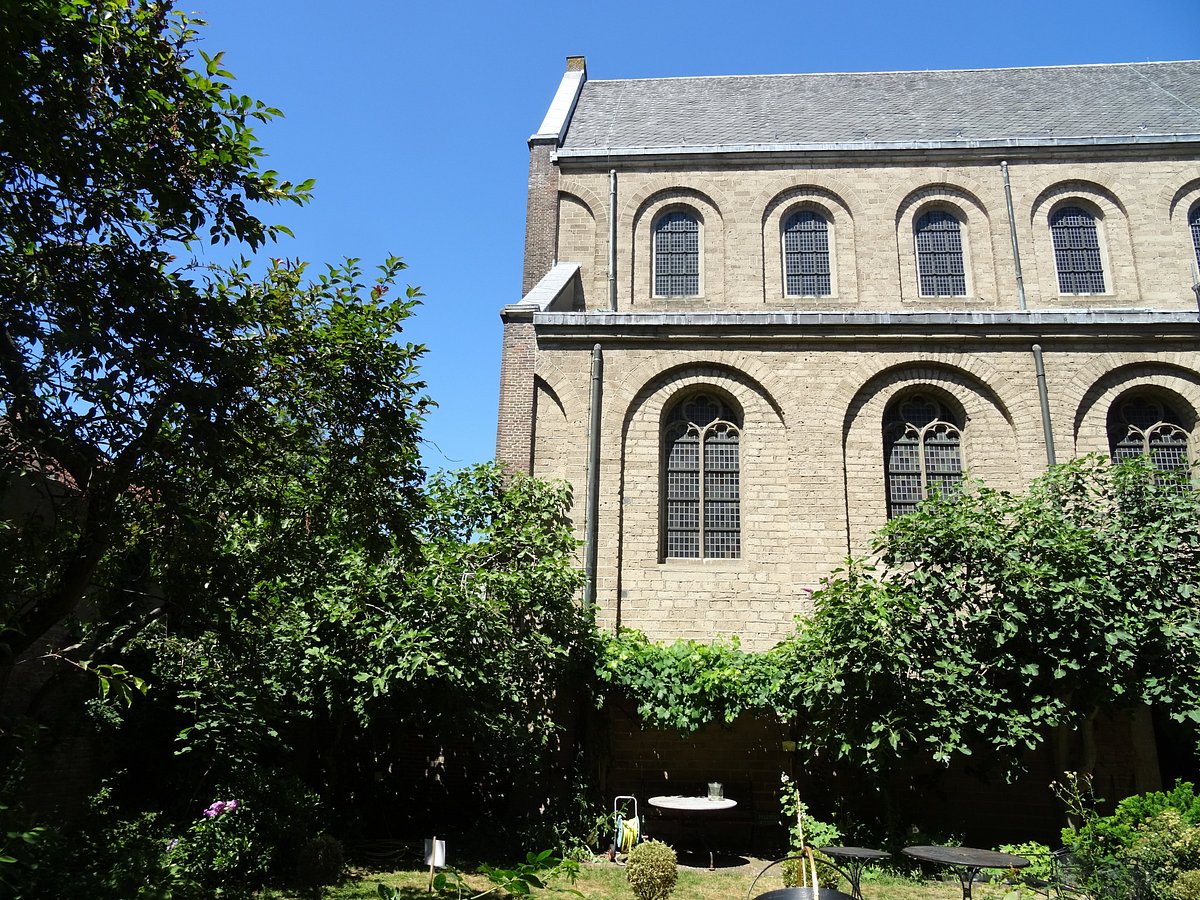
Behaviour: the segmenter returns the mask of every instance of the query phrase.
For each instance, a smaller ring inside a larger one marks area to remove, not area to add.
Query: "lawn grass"
[[[726,864],[711,871],[703,867],[680,866],[678,882],[670,900],[745,900],[752,881],[766,863],[758,860],[748,860],[739,865]],[[386,871],[354,869],[342,884],[327,891],[325,900],[378,900],[377,885],[381,883],[399,889],[404,900],[444,900],[455,895],[431,895],[426,892],[428,871],[414,869]],[[901,876],[867,870],[862,887],[864,900],[961,900],[961,889],[957,881],[918,881]],[[605,861],[583,863],[575,888],[587,900],[636,900],[626,880],[624,867]],[[1000,900],[1006,892],[1000,886],[977,884],[973,893],[975,900]],[[775,869],[759,881],[754,890],[755,895],[783,886]],[[298,894],[268,891],[259,895],[260,900],[298,900]],[[468,881],[480,891],[492,886],[481,876],[469,876]],[[555,893],[537,892],[541,900],[554,900]],[[837,886],[848,892],[845,881]],[[561,894],[562,900],[568,900],[573,895]]]

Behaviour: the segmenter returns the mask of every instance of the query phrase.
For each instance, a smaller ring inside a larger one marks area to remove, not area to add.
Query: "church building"
[[[586,596],[602,628],[636,627],[657,641],[738,636],[744,649],[765,650],[791,631],[815,587],[888,520],[967,477],[1019,491],[1051,463],[1084,454],[1148,454],[1164,469],[1190,466],[1200,437],[1200,61],[975,70],[589,80],[583,57],[572,57],[530,148],[523,297],[500,311],[504,327],[497,456],[512,469],[571,482],[589,582]],[[1152,730],[1143,722],[1129,762],[1112,775],[1119,794],[1158,786]],[[614,732],[613,777],[647,754],[632,726],[624,752]],[[761,731],[761,773],[778,772],[778,742]]]

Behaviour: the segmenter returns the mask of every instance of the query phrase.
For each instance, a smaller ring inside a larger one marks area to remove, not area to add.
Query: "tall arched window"
[[[654,296],[696,296],[700,294],[699,267],[699,222],[697,216],[687,211],[678,210],[664,213],[654,224]]]
[[[1114,461],[1137,456],[1147,456],[1157,470],[1190,477],[1189,435],[1175,411],[1155,396],[1143,393],[1134,393],[1121,399],[1110,409],[1108,421],[1109,442]]]
[[[923,214],[914,225],[920,294],[924,296],[966,296],[966,280],[960,220],[948,212],[936,210]]]
[[[952,494],[958,490],[963,478],[961,447],[961,428],[950,411],[941,403],[928,395],[914,394],[893,402],[887,409],[884,419],[884,449],[887,477],[888,518],[892,518],[912,511],[922,500],[941,494]]]
[[[1096,219],[1093,214],[1078,206],[1068,206],[1055,211],[1049,220],[1055,255],[1059,292],[1079,294],[1105,293],[1105,281]]]
[[[740,421],[735,411],[712,394],[702,393],[689,396],[674,406],[665,417],[663,440],[663,463],[666,488],[663,505],[664,555],[669,558],[740,558],[740,472],[739,457]]]
[[[827,220],[817,212],[806,210],[791,215],[784,224],[783,235],[785,274],[786,296],[828,296],[832,293],[828,239],[829,228]]]
[[[1189,223],[1192,241],[1197,267],[1200,268],[1200,204],[1197,204],[1192,210],[1189,216]]]

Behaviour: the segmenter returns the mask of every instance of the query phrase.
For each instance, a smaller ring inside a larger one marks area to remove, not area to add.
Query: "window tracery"
[[[937,495],[949,495],[957,492],[963,479],[961,444],[961,428],[944,405],[928,395],[914,394],[893,402],[884,415],[884,451],[886,466],[888,519],[913,511],[921,501]]]
[[[664,556],[668,558],[739,558],[741,548],[740,507],[740,424],[736,412],[712,394],[700,393],[686,398],[675,405],[665,419],[663,438],[663,459],[665,490],[663,498]]]
[[[1137,393],[1121,400],[1110,410],[1108,431],[1113,462],[1139,456],[1147,456],[1155,468],[1161,472],[1190,477],[1190,437],[1180,418],[1171,407],[1152,395]]]

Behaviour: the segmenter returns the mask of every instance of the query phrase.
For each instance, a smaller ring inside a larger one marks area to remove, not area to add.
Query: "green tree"
[[[165,609],[130,588],[154,592],[149,559],[167,547],[206,555],[217,507],[227,516],[251,509],[268,520],[302,516],[313,531],[335,526],[379,550],[408,533],[419,508],[420,469],[416,441],[425,406],[415,369],[422,350],[399,339],[419,292],[391,291],[404,264],[392,259],[369,281],[353,263],[307,282],[303,265],[277,260],[263,279],[250,278],[246,262],[225,272],[198,265],[191,252],[200,240],[255,249],[287,229],[260,220],[262,204],[303,203],[311,185],[289,183],[264,167],[252,127],[280,113],[234,91],[219,56],[195,58],[196,21],[154,0],[24,0],[4,3],[0,27],[0,441],[0,634],[5,667],[90,599],[93,628],[82,654],[107,654]],[[177,588],[173,602],[196,602]]]
[[[1026,750],[1042,744],[1055,730],[1079,736],[1077,768],[1086,773],[1096,761],[1092,725],[1099,710],[1159,706],[1179,720],[1200,721],[1200,500],[1191,487],[1160,479],[1143,460],[1114,465],[1087,457],[1050,470],[1020,496],[975,485],[958,496],[936,500],[888,523],[873,545],[882,570],[855,560],[817,594],[815,613],[777,653],[792,677],[780,705],[804,723],[802,743],[808,754],[844,760],[877,772],[908,758],[942,762],[966,755],[1013,770]]]
[[[505,478],[497,466],[485,465],[431,478],[423,519],[415,527],[416,553],[398,547],[376,556],[342,533],[312,534],[301,517],[282,523],[250,513],[223,519],[225,557],[210,570],[221,574],[223,622],[194,616],[155,623],[132,644],[131,654],[148,653],[160,693],[176,706],[143,715],[181,722],[179,780],[190,791],[246,796],[274,772],[302,778],[341,822],[361,822],[385,809],[389,819],[422,813],[398,802],[425,773],[401,766],[414,742],[471,749],[454,763],[471,768],[480,789],[471,819],[511,813],[546,784],[539,781],[574,761],[559,756],[557,743],[575,708],[567,698],[591,668],[594,635],[591,619],[574,602],[583,578],[573,562],[576,544],[565,516],[570,500],[566,487],[521,476]]]

